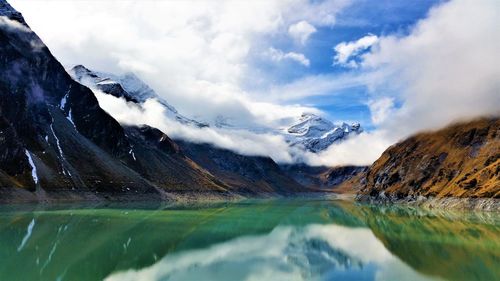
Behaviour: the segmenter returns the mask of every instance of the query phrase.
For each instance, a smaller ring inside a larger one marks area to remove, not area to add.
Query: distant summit
[[[343,123],[339,126],[334,125],[331,121],[317,115],[304,112],[296,123],[286,129],[287,137],[292,145],[301,145],[306,149],[312,152],[319,152],[324,150],[334,143],[342,141],[353,135],[359,134],[364,131],[359,123],[354,123],[350,125],[346,123]]]
[[[150,87],[133,73],[127,73],[119,75],[91,70],[82,65],[77,65],[67,71],[74,80],[92,89],[96,89],[113,96],[126,99],[126,101],[141,104],[145,102],[149,99],[154,99],[164,106],[166,116],[183,124],[198,127],[211,127],[220,129],[235,130],[248,130],[256,133],[260,133],[282,135],[290,145],[316,153],[327,149],[330,145],[343,141],[352,136],[360,134],[363,130],[359,123],[348,124],[343,122],[339,127],[329,120],[317,115],[310,113],[304,113],[294,122],[284,129],[264,127],[243,127],[233,123],[231,119],[227,117],[222,113],[211,123],[198,121],[187,117],[178,112],[177,109],[160,96]]]

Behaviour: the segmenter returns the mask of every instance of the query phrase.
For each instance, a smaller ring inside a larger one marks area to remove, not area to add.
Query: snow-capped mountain
[[[142,196],[153,199],[164,198],[166,190],[199,190],[216,191],[225,190],[225,185],[206,172],[181,153],[177,145],[167,136],[156,129],[149,127],[123,126],[101,108],[93,92],[88,88],[73,80],[40,39],[26,24],[21,14],[17,12],[4,0],[0,1],[0,87],[0,201],[18,200],[48,202],[65,198],[95,200],[102,198],[126,198]]]
[[[34,32],[29,29],[20,13],[16,12],[5,0],[0,0],[0,112],[0,202],[25,201],[77,200],[136,199],[169,199],[184,194],[219,196],[234,196],[238,194],[288,194],[294,192],[302,192],[305,188],[283,173],[279,167],[271,158],[239,155],[230,151],[193,143],[183,143],[183,147],[159,130],[149,126],[128,126],[120,124],[100,106],[94,92],[71,77]],[[151,89],[131,75],[120,77],[90,72],[79,66],[74,74],[94,86],[111,94],[121,96],[137,103],[157,97]],[[197,157],[195,161],[187,156],[191,151]],[[172,114],[178,113],[171,109]]]
[[[258,134],[271,134],[282,135],[291,146],[299,147],[309,151],[317,153],[324,150],[334,143],[340,142],[353,135],[357,135],[363,131],[359,123],[354,123],[350,125],[344,123],[339,126],[324,118],[310,113],[304,113],[293,123],[283,128],[276,128],[261,126],[247,126],[243,127],[236,124],[230,119],[226,117],[222,114],[217,117],[213,123],[207,123],[194,120],[186,117],[181,114],[171,105],[165,100],[157,95],[154,90],[132,73],[127,73],[123,75],[118,75],[90,70],[82,65],[78,65],[67,71],[75,80],[90,88],[98,89],[105,93],[118,97],[121,97],[130,102],[140,104],[145,102],[149,99],[155,99],[165,107],[165,112],[168,117],[185,125],[190,125],[198,127],[211,127],[219,129],[232,130],[244,130],[251,131]]]
[[[317,115],[308,113],[303,113],[298,121],[286,129],[282,132],[292,146],[302,145],[306,149],[313,152],[319,152],[324,150],[334,143],[342,141],[351,136],[361,133],[363,130],[359,123],[354,123],[350,125],[345,123],[343,123],[339,126],[334,125],[331,121]]]
[[[109,73],[93,71],[82,65],[78,65],[68,70],[68,72],[74,80],[90,88],[100,90],[104,93],[123,98],[128,101],[140,104],[145,102],[149,99],[154,99],[156,100],[165,107],[165,113],[168,117],[177,121],[183,124],[199,127],[204,127],[209,126],[205,123],[201,122],[186,117],[179,113],[176,109],[160,96],[144,82],[138,78],[135,74],[129,72],[122,75],[117,75]]]

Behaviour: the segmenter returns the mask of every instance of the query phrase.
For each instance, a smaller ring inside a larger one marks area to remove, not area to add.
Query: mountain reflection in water
[[[177,205],[164,206],[153,203],[99,206],[5,206],[0,209],[0,280],[285,280],[500,280],[500,216],[495,213],[429,211],[403,206],[389,207],[362,205],[349,202],[326,200],[272,200],[255,200],[232,203]]]

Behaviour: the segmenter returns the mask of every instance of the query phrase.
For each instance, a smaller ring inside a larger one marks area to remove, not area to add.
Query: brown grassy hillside
[[[417,195],[443,197],[467,197],[500,198],[500,118],[484,118],[464,123],[458,123],[437,131],[417,134],[387,149],[382,155],[367,171],[346,184],[359,188],[361,194],[376,196],[382,192],[400,198],[410,195],[419,196]]]

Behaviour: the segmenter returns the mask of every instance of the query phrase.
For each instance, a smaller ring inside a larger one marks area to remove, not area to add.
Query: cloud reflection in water
[[[351,280],[435,280],[418,273],[402,262],[388,251],[368,228],[351,228],[335,225],[319,225],[315,224],[303,227],[279,226],[267,235],[247,236],[238,238],[203,249],[185,251],[167,255],[152,266],[139,270],[132,270],[116,273],[106,278],[107,281],[122,280],[253,280],[330,280],[334,279]]]

